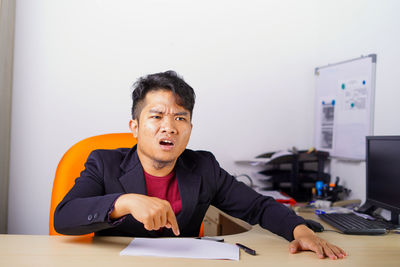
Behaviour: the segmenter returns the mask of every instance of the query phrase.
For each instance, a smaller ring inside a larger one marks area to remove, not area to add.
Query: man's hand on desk
[[[110,215],[111,219],[116,219],[126,215],[131,214],[135,219],[144,224],[145,229],[149,230],[157,230],[163,227],[171,228],[176,236],[180,235],[178,224],[174,213],[168,201],[157,198],[139,194],[124,194],[119,197],[115,203],[114,209]]]
[[[290,243],[289,248],[290,253],[294,253],[305,250],[309,250],[313,251],[317,254],[319,258],[323,258],[328,257],[331,259],[341,259],[346,256],[346,252],[342,249],[330,243],[319,237],[310,229],[304,225],[299,225],[295,227],[293,232],[294,240]]]

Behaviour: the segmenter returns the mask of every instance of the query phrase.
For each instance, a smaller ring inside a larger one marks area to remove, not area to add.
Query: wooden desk
[[[241,258],[239,262],[224,260],[208,260],[123,256],[119,256],[119,252],[128,245],[132,238],[124,237],[98,237],[90,238],[55,236],[23,235],[0,235],[0,266],[66,266],[70,267],[83,266],[107,266],[111,267],[122,266],[172,266],[176,267],[215,266],[323,266],[400,266],[400,234],[391,234],[383,236],[351,236],[330,232],[319,233],[320,236],[344,248],[349,255],[346,259],[334,261],[327,259],[319,260],[313,252],[304,252],[297,254],[289,254],[288,249],[288,242],[282,238],[262,229],[258,226],[254,226],[250,231],[235,235],[225,236],[225,242],[231,243],[240,242],[256,250],[259,255],[253,256],[241,252]],[[318,219],[312,214],[304,214],[307,218]],[[325,228],[329,228],[325,223]]]

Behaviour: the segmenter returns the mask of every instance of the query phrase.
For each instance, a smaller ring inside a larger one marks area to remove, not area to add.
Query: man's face
[[[177,104],[174,94],[170,91],[165,90],[149,91],[145,97],[142,110],[140,114],[139,121],[135,120],[130,120],[130,127],[134,136],[137,138],[137,152],[141,161],[143,161],[154,164],[161,164],[160,167],[164,164],[175,164],[177,159],[185,149],[188,143],[191,134],[192,126],[190,119],[190,112]]]

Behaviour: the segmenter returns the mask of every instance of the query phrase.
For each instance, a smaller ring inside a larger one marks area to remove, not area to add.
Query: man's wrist
[[[296,226],[293,231],[293,235],[294,239],[297,239],[302,236],[311,235],[315,235],[315,233],[309,228],[304,224],[300,224]]]
[[[109,214],[109,218],[112,220],[115,220],[127,214],[124,210],[124,204],[123,202],[126,194],[122,194],[124,195],[119,196],[115,201],[111,211]]]

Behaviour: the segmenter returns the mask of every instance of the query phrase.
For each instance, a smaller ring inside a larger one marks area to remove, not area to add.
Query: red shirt
[[[182,208],[182,204],[179,192],[175,171],[172,172],[166,176],[162,177],[153,176],[149,174],[144,171],[145,180],[147,189],[147,195],[152,197],[156,197],[165,200],[169,202],[175,215],[176,215],[180,212]]]

